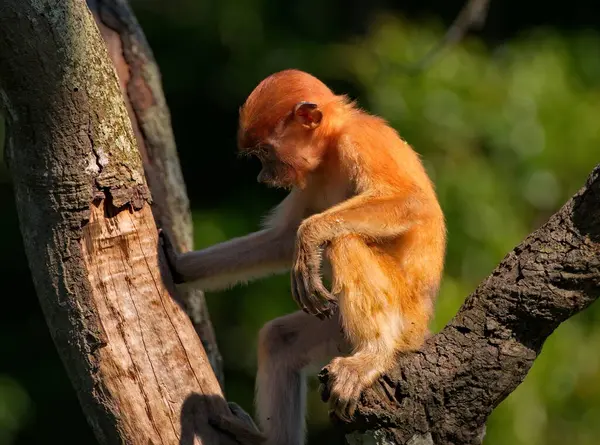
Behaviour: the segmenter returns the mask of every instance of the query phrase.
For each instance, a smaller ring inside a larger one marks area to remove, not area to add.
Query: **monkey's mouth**
[[[262,167],[257,177],[257,181],[271,187],[288,189],[293,187],[293,179],[290,174],[290,169],[287,165],[277,161],[268,160],[259,158]]]
[[[240,153],[243,156],[253,157],[259,160],[261,164],[261,169],[257,177],[257,181],[271,187],[289,189],[294,186],[294,180],[295,176],[293,167],[280,160],[274,153],[273,147],[263,144],[259,144]]]

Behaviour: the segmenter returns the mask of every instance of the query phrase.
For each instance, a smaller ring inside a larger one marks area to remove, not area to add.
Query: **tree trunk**
[[[349,425],[337,424],[348,433],[347,442],[352,445],[367,444],[445,445],[480,444],[483,438],[486,420],[493,409],[523,381],[549,335],[564,321],[593,303],[600,295],[600,165],[595,168],[584,187],[541,227],[529,236],[507,256],[492,273],[467,299],[455,317],[441,332],[429,339],[420,351],[400,357],[395,371],[381,379],[377,386],[364,394],[357,418]],[[327,372],[321,374],[322,383],[327,381]]]
[[[81,0],[3,0],[0,10],[0,96],[8,126],[7,159],[14,182],[17,207],[28,260],[36,290],[52,336],[87,417],[101,444],[193,444],[238,443],[230,436],[214,428],[235,423],[193,325],[175,300],[163,261],[140,156],[114,69],[90,11]]]
[[[87,0],[107,47],[117,73],[127,109],[138,144],[147,180],[153,197],[152,208],[157,225],[167,232],[175,247],[180,252],[193,249],[193,229],[188,197],[179,162],[167,104],[162,90],[160,72],[143,32],[126,0]],[[223,388],[222,362],[202,290],[189,287],[178,291],[204,347],[218,380]]]
[[[139,29],[123,1],[95,3],[97,16],[118,72],[141,147],[140,155],[113,65],[90,12],[81,0],[4,0],[0,9],[0,97],[9,129],[7,151],[25,247],[35,286],[51,333],[89,421],[102,444],[201,444],[258,443],[260,438],[244,429],[232,416],[192,323],[180,307],[162,258],[152,211],[183,251],[191,247],[189,212],[156,68]],[[585,187],[555,215],[509,254],[467,300],[453,320],[419,351],[401,356],[396,369],[363,394],[357,416],[351,424],[335,423],[346,432],[348,444],[481,444],[488,414],[523,381],[548,336],[565,320],[587,307],[600,296],[600,166],[593,171]],[[198,331],[212,333],[205,310],[201,305]],[[157,198],[152,210],[143,164]],[[327,383],[327,372],[321,373],[321,380]]]

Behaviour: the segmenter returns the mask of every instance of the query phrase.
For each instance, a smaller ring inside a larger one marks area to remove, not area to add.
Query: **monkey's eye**
[[[274,147],[270,144],[264,143],[260,143],[255,146],[252,150],[252,154],[253,154],[260,158],[262,157],[266,157],[267,156],[274,151]]]
[[[266,152],[270,152],[274,151],[274,146],[270,144],[266,143],[262,143],[259,145],[261,150]]]

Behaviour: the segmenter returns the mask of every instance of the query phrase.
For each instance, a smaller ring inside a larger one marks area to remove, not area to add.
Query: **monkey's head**
[[[238,147],[241,154],[257,156],[263,166],[257,180],[270,186],[287,188],[305,186],[307,174],[318,168],[324,158],[339,119],[334,119],[337,110],[346,99],[336,95],[324,84],[312,75],[296,70],[286,70],[274,74],[263,80],[254,90],[240,109],[238,140]]]

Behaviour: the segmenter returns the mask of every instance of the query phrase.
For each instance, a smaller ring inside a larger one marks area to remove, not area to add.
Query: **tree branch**
[[[116,70],[127,109],[142,158],[145,174],[153,197],[152,208],[157,225],[167,232],[178,252],[193,250],[193,230],[191,214],[172,129],[170,115],[162,89],[159,69],[142,30],[126,0],[87,0],[106,45]],[[222,359],[217,346],[216,339],[202,290],[190,288],[177,290],[202,342],[216,376],[223,388]]]
[[[466,33],[471,29],[477,28],[478,29],[483,27],[490,4],[490,0],[467,0],[460,12],[446,32],[442,39],[424,56],[419,61],[413,65],[408,67],[408,71],[415,74],[425,69],[447,48],[461,41]]]
[[[78,0],[3,0],[0,17],[0,99],[8,126],[7,155],[26,252],[37,294],[52,336],[87,417],[100,444],[214,444],[259,443],[259,435],[240,426],[227,405],[193,325],[173,297],[173,288],[165,283],[160,275],[167,274],[150,205],[150,195],[143,173],[142,163],[114,69],[97,27],[85,3]]]
[[[487,418],[494,408],[523,381],[547,338],[561,323],[589,306],[600,296],[600,165],[595,168],[584,187],[541,227],[529,236],[506,257],[491,274],[467,299],[457,314],[441,332],[429,339],[421,350],[400,357],[395,371],[381,379],[377,386],[364,394],[355,421],[347,426],[334,419],[346,431],[348,444],[374,443],[381,444],[436,444],[453,445],[481,443]],[[327,375],[323,372],[319,378],[326,383]]]

